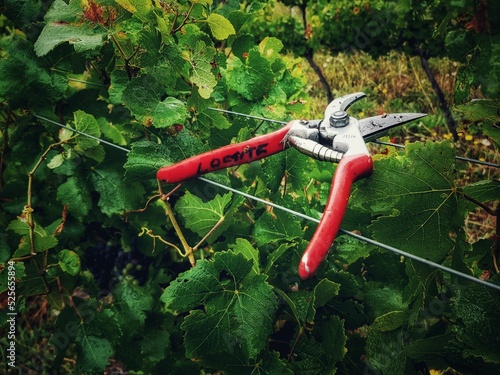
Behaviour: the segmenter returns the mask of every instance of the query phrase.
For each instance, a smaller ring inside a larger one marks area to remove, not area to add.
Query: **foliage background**
[[[498,156],[498,12],[493,1],[395,2],[391,1],[283,2],[275,13],[276,2],[103,0],[4,1],[0,10],[0,93],[2,130],[0,239],[2,330],[7,332],[8,261],[16,263],[16,372],[77,372],[178,373],[359,373],[408,374],[438,372],[493,373],[499,363],[499,293],[343,235],[315,277],[301,282],[296,271],[300,256],[315,228],[311,223],[199,180],[188,182],[170,194],[174,186],[159,186],[154,175],[158,168],[196,154],[276,129],[275,125],[242,117],[225,116],[208,108],[213,107],[280,120],[320,117],[328,97],[305,61],[321,66],[335,96],[363,89],[370,97],[349,111],[359,117],[391,111],[428,111],[428,118],[390,136],[408,144],[404,151],[374,145],[375,173],[355,186],[343,227],[498,285],[498,241],[489,239],[497,228],[470,231],[471,218],[485,210],[494,216],[500,189],[494,168],[458,164],[456,154],[495,160]],[[326,201],[334,168],[290,150],[262,161],[213,174],[209,179],[318,218]],[[462,138],[455,142],[429,86],[413,57],[430,60],[430,66],[457,75],[452,88],[444,90]],[[121,151],[84,136],[81,131],[125,148]],[[2,335],[2,360],[8,367],[6,335]],[[51,121],[67,124],[76,131],[56,127]],[[157,194],[170,193],[168,201]]]

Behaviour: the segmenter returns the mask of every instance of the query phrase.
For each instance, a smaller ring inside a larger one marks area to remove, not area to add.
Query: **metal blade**
[[[359,120],[360,131],[366,142],[372,141],[382,136],[387,134],[390,129],[423,117],[427,116],[427,114],[421,113],[393,113],[391,114],[384,114]]]
[[[338,98],[332,101],[327,107],[325,111],[325,119],[329,119],[332,114],[337,111],[345,111],[355,102],[367,96],[362,92],[357,92],[355,93],[346,95]]]

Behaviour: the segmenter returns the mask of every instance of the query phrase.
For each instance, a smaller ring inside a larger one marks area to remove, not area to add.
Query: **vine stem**
[[[155,241],[158,240],[166,245],[174,248],[182,257],[186,257],[188,255],[183,253],[179,247],[172,243],[164,239],[159,235],[155,235],[152,230],[149,229],[145,227],[141,227],[141,232],[137,235],[139,236],[143,236],[141,235],[146,234],[152,238],[153,238],[153,254],[155,250]]]
[[[158,179],[158,184],[159,190],[161,194],[159,201],[163,207],[165,212],[169,218],[180,241],[184,250],[185,254],[188,258],[193,268],[196,266],[196,261],[194,257],[193,248],[188,244],[182,231],[175,217],[175,215],[169,202],[168,201],[170,194],[163,194],[161,184],[161,183]]]
[[[472,197],[471,197],[466,194],[462,193],[462,196],[466,199],[477,205],[487,212],[489,215],[493,216],[498,217],[499,213],[498,214],[498,209],[492,209],[483,203]]]
[[[183,26],[186,25],[189,19],[191,13],[194,7],[195,3],[196,2],[192,2],[190,9],[187,12],[184,19],[183,20],[178,27],[174,28],[175,22],[177,19],[178,18],[178,14],[176,14],[172,28],[170,32],[170,34],[173,34],[177,32],[182,29]]]
[[[203,238],[192,248],[193,252],[197,250],[201,245],[220,225],[224,222],[225,218],[223,215],[218,221]]]
[[[129,57],[126,57],[125,53],[118,42],[115,37],[111,33],[111,38],[117,47],[118,50],[124,61],[125,67],[129,80],[133,79],[132,78],[132,74],[130,64],[129,64],[133,57],[137,54],[140,49],[140,45],[137,45],[132,53]]]
[[[41,268],[35,258],[37,254],[36,252],[35,237],[35,224],[33,214],[35,211],[32,204],[33,188],[33,179],[36,172],[47,157],[48,153],[55,148],[60,146],[72,140],[75,137],[72,137],[49,145],[42,155],[40,157],[32,169],[28,174],[27,202],[22,211],[28,226],[28,234],[30,242],[30,255],[25,258],[28,259],[32,259],[35,266],[43,281],[46,291],[45,293],[48,293],[49,289],[47,282],[44,275],[47,261],[46,253],[44,259],[44,266]]]
[[[30,248],[31,256],[36,256],[35,243],[35,225],[33,216],[34,210],[32,205],[33,187],[33,179],[36,172],[41,165],[45,160],[49,152],[55,148],[67,143],[75,137],[72,137],[49,145],[42,155],[40,157],[35,165],[32,169],[28,174],[27,202],[23,210],[29,229]]]

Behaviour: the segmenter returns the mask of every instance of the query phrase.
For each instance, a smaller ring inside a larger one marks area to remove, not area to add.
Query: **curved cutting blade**
[[[387,134],[390,129],[428,115],[424,113],[393,113],[391,114],[385,114],[367,118],[359,120],[360,131],[366,143],[367,142],[372,141]]]
[[[357,92],[355,93],[346,95],[338,98],[332,101],[327,107],[325,111],[325,119],[329,119],[332,114],[337,111],[345,111],[355,102],[367,96],[362,92]]]

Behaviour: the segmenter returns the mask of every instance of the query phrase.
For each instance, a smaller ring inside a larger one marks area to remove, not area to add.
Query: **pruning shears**
[[[373,161],[365,143],[384,135],[392,128],[425,116],[423,113],[407,113],[385,114],[359,120],[348,115],[346,111],[353,103],[365,97],[364,93],[358,92],[337,98],[328,105],[322,120],[293,120],[278,130],[237,144],[233,144],[192,157],[175,164],[163,167],[157,171],[157,178],[166,183],[178,183],[214,171],[262,159],[291,147],[315,159],[338,164],[333,177],[331,191],[322,218],[300,261],[299,274],[302,279],[311,278],[326,256],[340,228],[349,200],[352,185],[355,181],[373,174]]]

